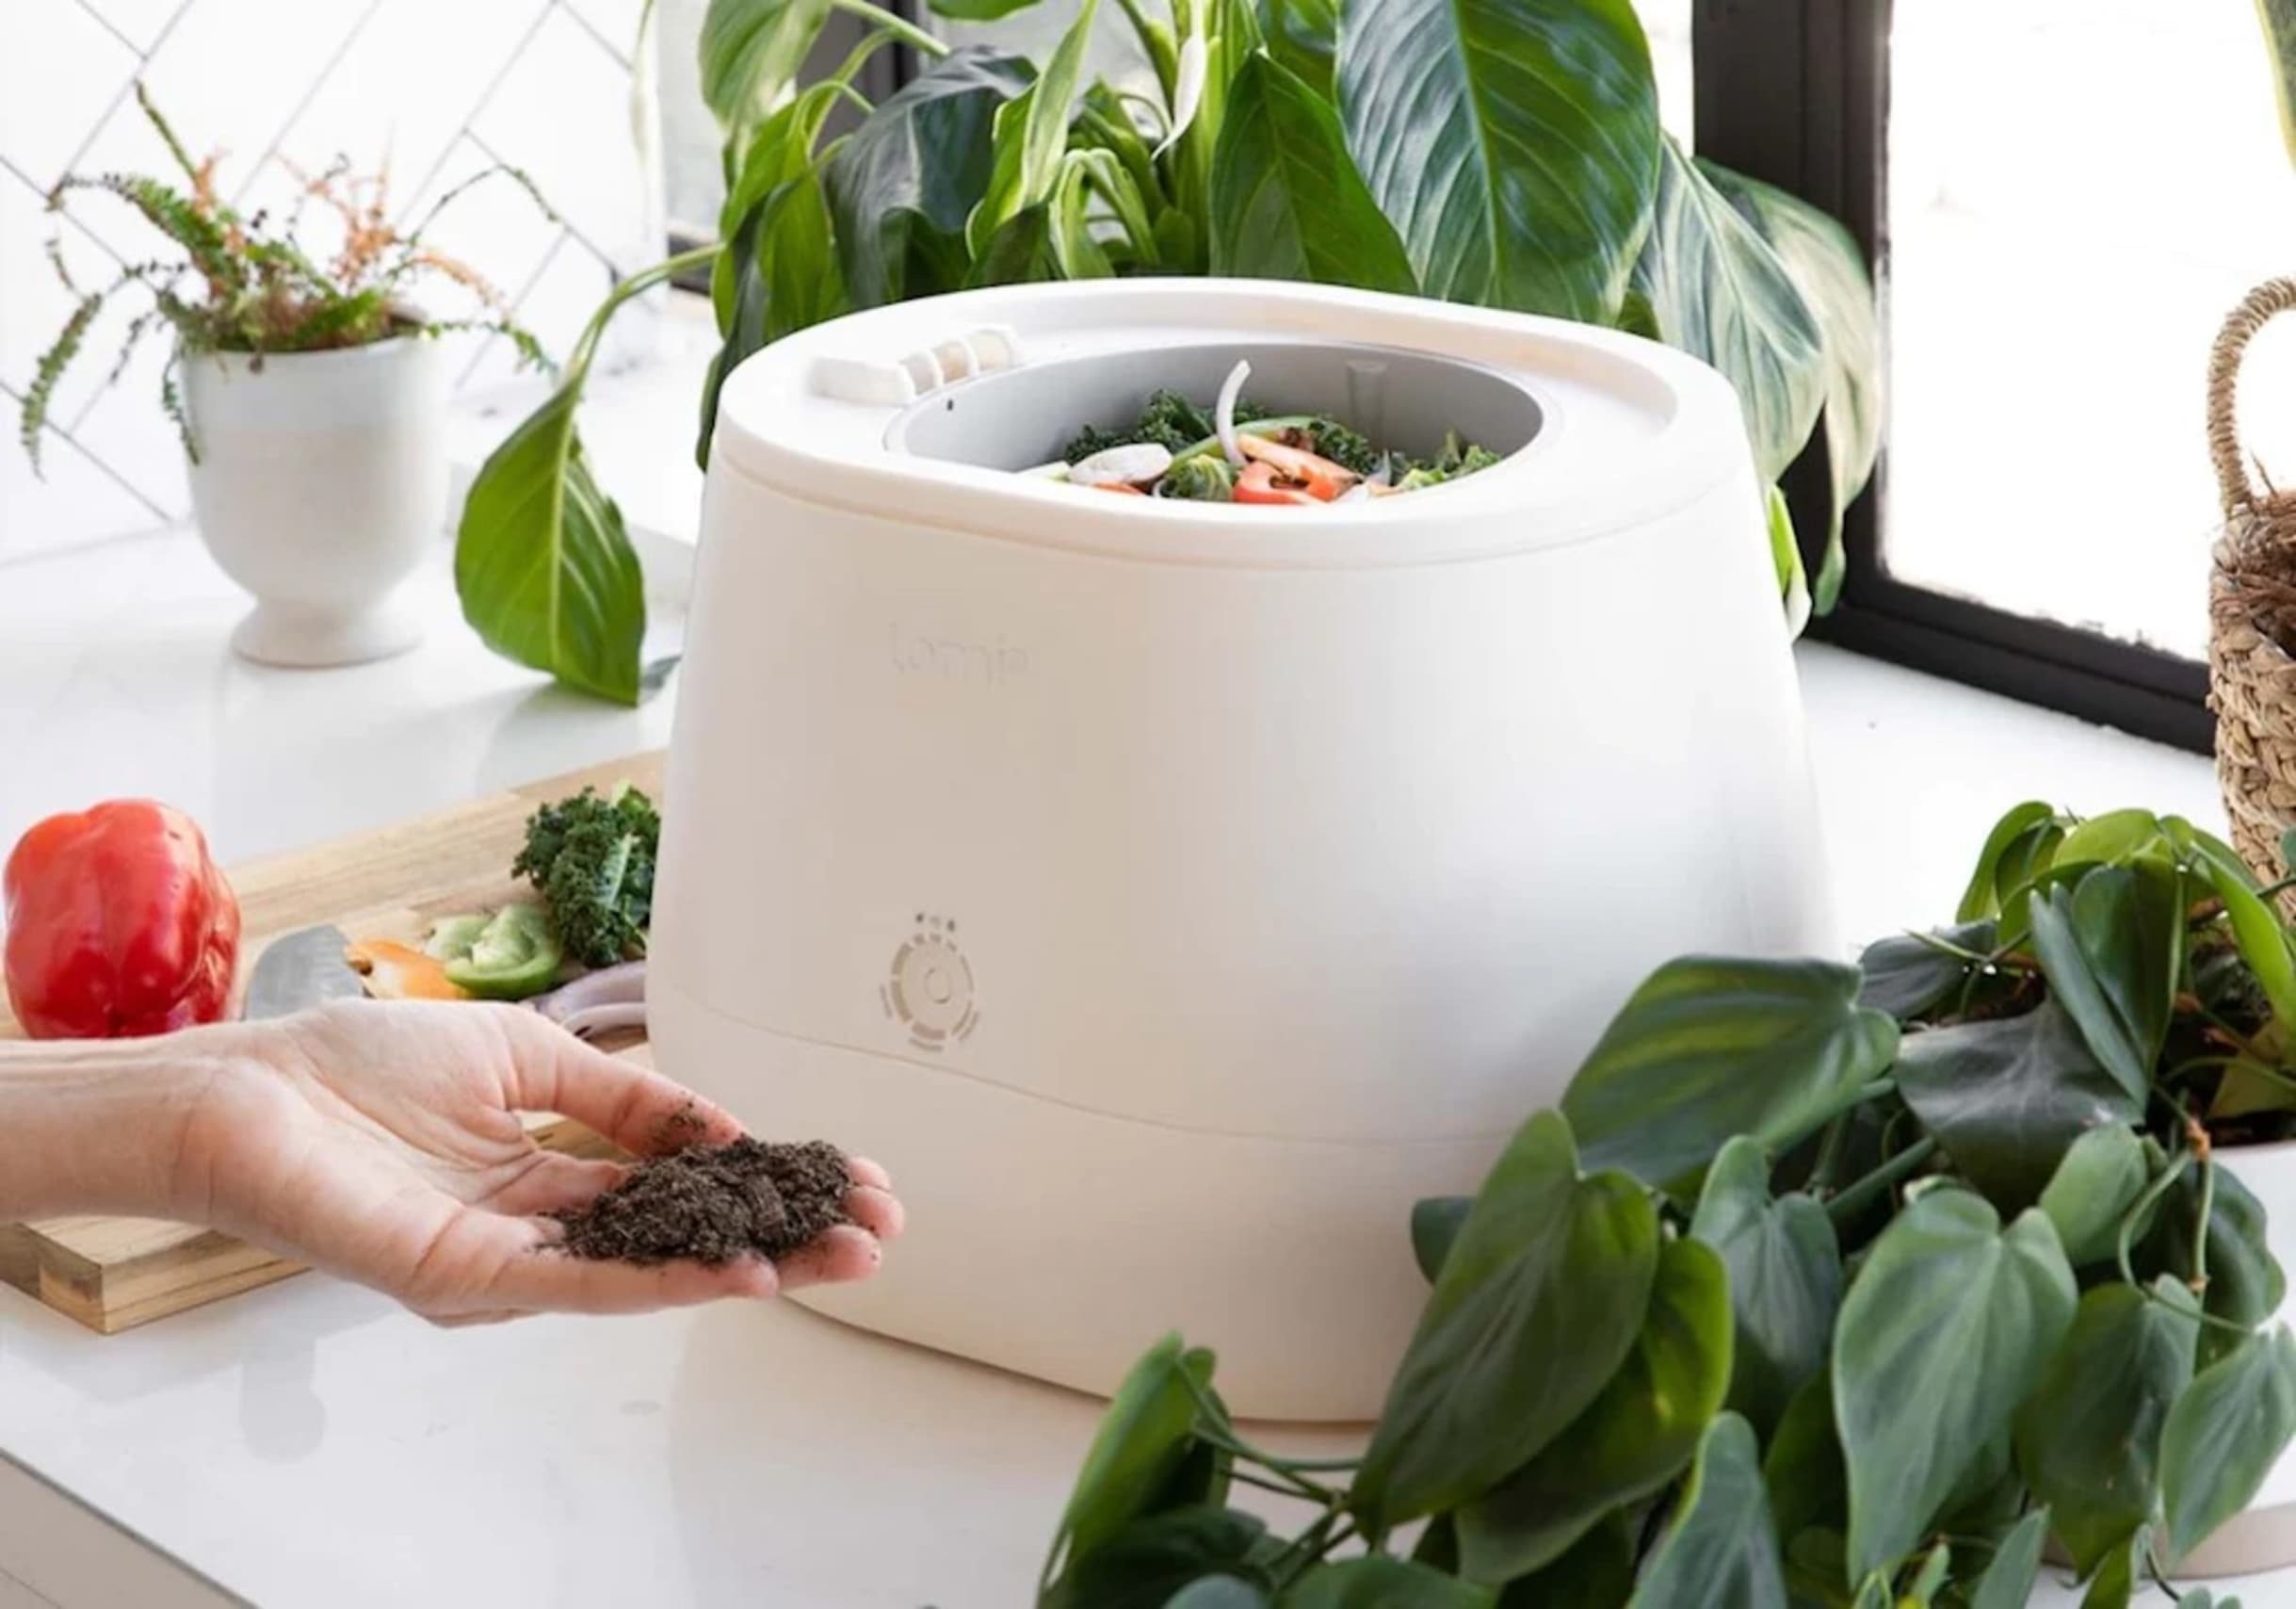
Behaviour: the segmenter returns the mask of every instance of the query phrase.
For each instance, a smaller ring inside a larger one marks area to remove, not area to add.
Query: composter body
[[[1540,407],[1537,437],[1488,477],[1354,511],[1154,510],[886,447],[887,421],[996,383],[990,374],[882,404],[833,396],[814,405],[877,417],[810,445],[775,426],[866,331],[828,326],[763,354],[735,381],[713,464],[671,761],[648,1006],[659,1064],[769,1133],[832,1139],[894,1172],[911,1225],[876,1280],[804,1298],[852,1323],[1088,1390],[1108,1391],[1145,1346],[1172,1328],[1220,1352],[1222,1393],[1249,1417],[1369,1418],[1425,1296],[1406,1231],[1415,1199],[1472,1191],[1512,1129],[1557,1096],[1609,1016],[1653,966],[1682,951],[1831,951],[1796,693],[1751,467],[1727,388],[1683,358],[1596,331],[1332,292],[1221,284],[1036,287],[896,308],[895,335],[995,323],[1031,365],[1173,324],[1172,348],[1193,340],[1337,340],[1367,306],[1391,349],[1455,349],[1484,366],[1510,334]],[[1575,427],[1589,456],[1609,447],[1597,404],[1573,395],[1609,363],[1640,392],[1619,406],[1653,452],[1686,416],[1717,440],[1682,444],[1679,496],[1650,496],[1667,464],[1542,512],[1541,457],[1567,487]]]

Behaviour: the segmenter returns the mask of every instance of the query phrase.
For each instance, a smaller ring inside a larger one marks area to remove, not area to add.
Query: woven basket
[[[2296,280],[2277,279],[2257,286],[2227,318],[2211,351],[2207,391],[2207,440],[2226,521],[2214,549],[2210,591],[2210,703],[2217,715],[2217,768],[2236,845],[2251,868],[2267,883],[2282,877],[2280,836],[2296,821],[2296,495],[2256,484],[2238,437],[2235,403],[2239,367],[2249,341],[2272,317],[2296,307]]]

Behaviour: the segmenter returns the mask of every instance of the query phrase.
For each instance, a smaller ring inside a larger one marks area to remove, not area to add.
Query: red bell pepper
[[[239,906],[197,825],[182,812],[152,801],[115,801],[40,821],[18,843],[0,874],[0,926],[5,928],[5,980],[11,1009],[25,1031],[35,1038],[119,1037],[153,1034],[222,1018],[230,1008],[241,926]]]

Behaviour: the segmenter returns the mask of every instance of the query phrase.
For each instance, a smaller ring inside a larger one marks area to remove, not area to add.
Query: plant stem
[[[2116,1245],[2116,1256],[2119,1271],[2125,1282],[2141,1290],[2147,1289],[2136,1278],[2130,1258],[2131,1244],[2136,1227],[2150,1210],[2182,1176],[2191,1162],[2190,1154],[2179,1154],[2173,1166],[2166,1169],[2137,1199],[2124,1216],[2118,1231]]]
[[[713,243],[681,252],[631,275],[614,287],[590,318],[573,349],[565,368],[566,382],[578,387],[584,380],[596,345],[612,315],[627,301],[691,268],[713,262],[723,247]]]
[[[1939,1149],[1935,1136],[1925,1136],[1852,1184],[1825,1205],[1829,1218],[1837,1225],[1851,1220],[1877,1197],[1884,1195],[1916,1172]]]
[[[1834,1190],[1837,1174],[1847,1151],[1851,1120],[1854,1112],[1853,1108],[1835,1116],[1826,1127],[1808,1181],[1808,1189],[1814,1194],[1824,1194]]]
[[[833,8],[865,20],[932,57],[938,58],[949,55],[950,46],[925,29],[867,0],[831,0]]]

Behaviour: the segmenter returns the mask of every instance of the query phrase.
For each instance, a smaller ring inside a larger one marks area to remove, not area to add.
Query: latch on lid
[[[862,405],[899,407],[945,385],[978,375],[1017,366],[1026,361],[1017,333],[1009,325],[983,326],[888,359],[826,355],[816,360],[811,383],[817,395]]]

